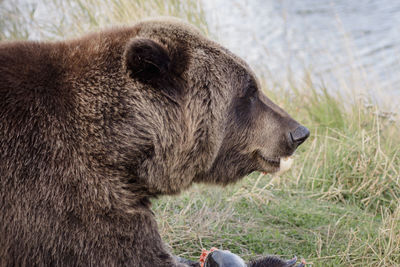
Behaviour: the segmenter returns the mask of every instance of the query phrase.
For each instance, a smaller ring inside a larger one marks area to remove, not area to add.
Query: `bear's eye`
[[[239,94],[239,98],[248,103],[249,101],[252,102],[257,99],[258,93],[257,95],[258,90],[256,82],[250,77],[252,76],[248,76],[242,89]]]
[[[257,88],[255,86],[251,86],[247,89],[246,96],[248,99],[249,97],[249,100],[253,102],[257,97]]]

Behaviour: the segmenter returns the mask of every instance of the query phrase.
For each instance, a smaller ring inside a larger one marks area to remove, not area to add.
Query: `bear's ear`
[[[149,39],[140,38],[136,38],[131,40],[127,46],[125,53],[125,59],[126,69],[129,74],[131,78],[137,79],[143,82],[150,81],[156,79],[160,77],[168,71],[170,64],[170,58],[166,49],[159,44],[154,41]]]

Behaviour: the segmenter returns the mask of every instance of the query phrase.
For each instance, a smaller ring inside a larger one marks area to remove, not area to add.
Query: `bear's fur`
[[[216,43],[205,38],[194,28],[178,21],[162,19],[143,22],[128,28],[119,28],[92,34],[76,40],[56,42],[2,42],[0,46],[0,266],[187,266],[175,259],[166,249],[157,230],[157,224],[150,208],[150,199],[159,195],[179,193],[195,182],[201,182],[224,185],[235,181],[255,170],[273,172],[279,170],[279,158],[291,155],[296,148],[287,140],[288,132],[298,127],[298,123],[263,95],[252,71],[243,61]]]

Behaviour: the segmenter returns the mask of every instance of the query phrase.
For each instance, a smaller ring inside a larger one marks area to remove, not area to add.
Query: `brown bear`
[[[132,27],[118,28],[88,35],[74,40],[54,42],[35,42],[31,41],[3,42],[0,46],[0,266],[187,266],[184,260],[180,262],[168,252],[160,237],[150,203],[151,198],[161,195],[178,193],[194,183],[229,184],[254,171],[275,172],[279,170],[281,158],[290,156],[310,133],[263,94],[254,74],[245,62],[218,44],[204,37],[193,27],[172,19],[161,19],[138,23]]]

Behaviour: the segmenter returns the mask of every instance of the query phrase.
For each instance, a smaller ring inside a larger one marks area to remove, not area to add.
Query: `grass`
[[[276,88],[268,91],[269,96],[311,129],[311,138],[298,150],[295,165],[291,171],[280,177],[267,176],[257,173],[250,175],[237,185],[224,188],[211,188],[207,186],[198,185],[178,198],[165,197],[157,201],[154,208],[159,216],[160,226],[164,237],[177,254],[196,258],[201,248],[208,248],[214,246],[228,249],[249,259],[258,255],[275,254],[288,258],[294,255],[304,257],[315,266],[398,266],[400,261],[400,151],[399,124],[384,116],[378,107],[357,100],[345,105],[339,98],[331,96],[327,90],[313,87],[311,83],[305,82],[300,89],[293,88],[289,92]]]
[[[237,184],[223,188],[197,185],[177,197],[163,197],[154,201],[153,209],[157,215],[161,234],[176,255],[197,260],[202,248],[218,247],[230,250],[247,259],[260,255],[275,254],[288,258],[294,256],[303,257],[314,266],[400,266],[400,128],[398,115],[382,111],[383,107],[375,105],[365,97],[359,98],[357,94],[342,96],[318,84],[308,73],[302,82],[291,82],[289,88],[282,89],[283,80],[272,84],[266,84],[267,78],[261,77],[266,94],[311,130],[311,138],[297,151],[294,167],[281,177],[253,173]],[[43,0],[51,8],[59,6],[60,13],[43,20],[35,15],[38,11],[37,6],[5,5],[9,0],[0,0],[0,39],[25,39],[29,38],[56,39],[64,38],[106,26],[131,23],[144,17],[160,15],[174,15],[196,25],[207,34],[208,30],[201,6],[197,0],[183,1],[105,0],[101,1],[89,0]],[[348,88],[352,86],[341,83]]]

